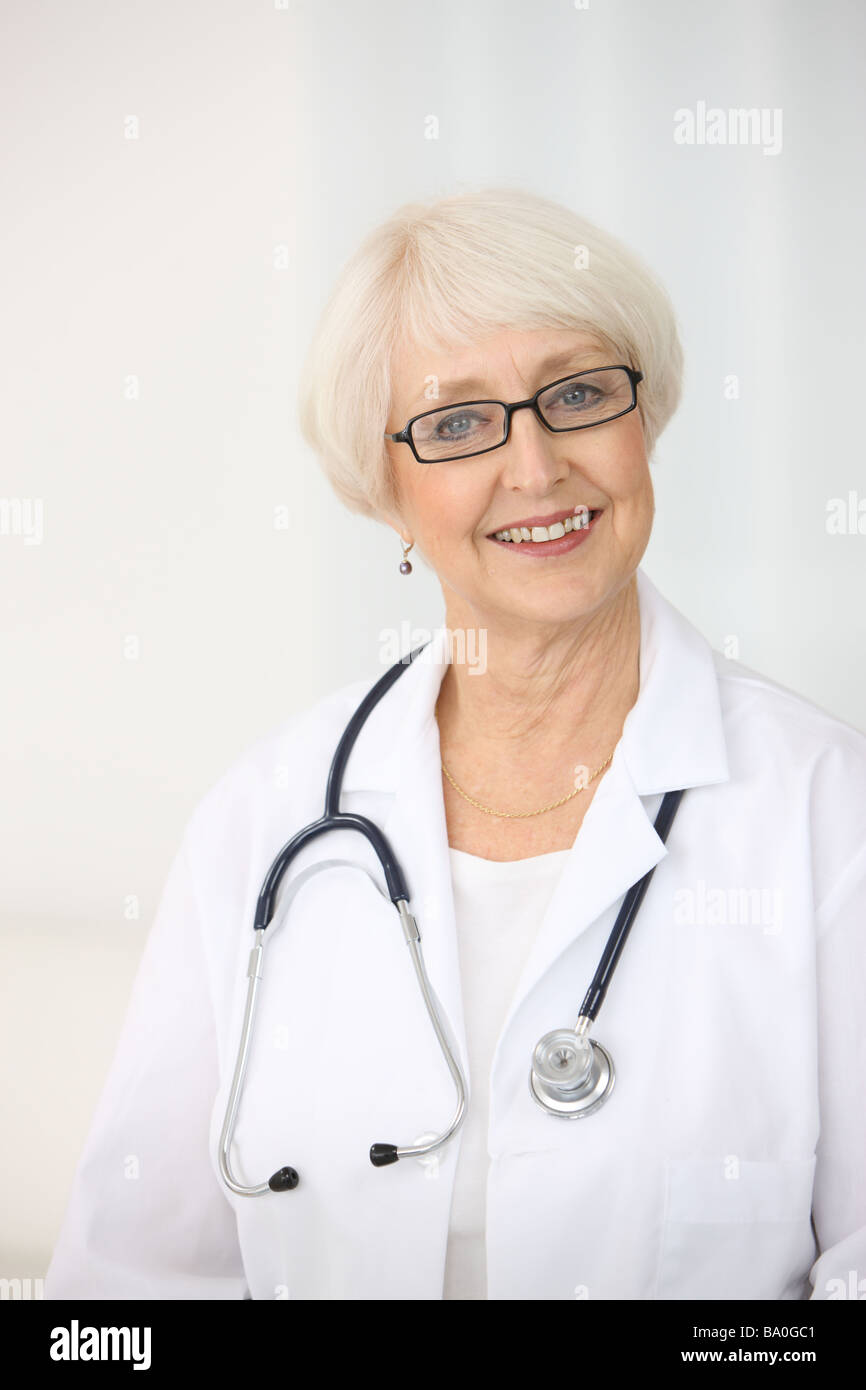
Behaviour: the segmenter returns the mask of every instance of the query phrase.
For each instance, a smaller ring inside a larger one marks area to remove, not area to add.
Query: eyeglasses
[[[628,366],[618,365],[579,372],[543,387],[530,399],[514,403],[487,400],[464,402],[425,412],[409,420],[403,430],[395,434],[385,433],[384,438],[409,445],[417,461],[423,463],[472,457],[501,447],[509,438],[513,412],[530,407],[542,423],[552,432],[567,432],[607,423],[633,410],[637,405],[636,388],[644,374]]]

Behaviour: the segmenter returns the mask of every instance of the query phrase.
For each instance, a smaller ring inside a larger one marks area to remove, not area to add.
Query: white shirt
[[[489,1078],[486,1238],[488,1300],[845,1298],[866,1273],[866,735],[756,672],[721,655],[639,569],[640,691],[540,922],[502,1024]],[[382,872],[367,839],[348,827],[307,842],[284,881],[267,941],[255,1028],[231,1154],[237,1177],[253,1185],[288,1164],[301,1174],[296,1190],[250,1197],[229,1192],[219,1178],[219,1141],[243,1017],[256,899],[281,846],[322,815],[328,771],[341,735],[381,669],[306,708],[248,749],[201,799],[187,825],[145,948],[115,1057],[88,1134],[45,1285],[46,1298],[442,1300],[457,1148],[445,1143],[436,1178],[413,1157],[374,1169],[370,1144],[412,1145],[420,1133],[446,1130],[456,1113],[456,1088],[426,1011],[396,910],[382,891]],[[472,1090],[435,706],[451,647],[443,627],[370,713],[346,762],[341,807],[378,825],[401,864],[444,1028]],[[614,1056],[616,1089],[597,1115],[573,1124],[550,1117],[531,1099],[527,1063],[540,1036],[574,1017],[628,887],[656,867],[593,1033]],[[686,788],[666,845],[652,825],[663,792]],[[279,907],[309,868],[286,914]]]
[[[456,1167],[445,1272],[444,1299],[480,1300],[487,1299],[485,1220],[488,1167],[489,1081],[496,1045],[525,962],[570,850],[498,863],[450,847],[453,889],[470,1078],[474,1078]]]

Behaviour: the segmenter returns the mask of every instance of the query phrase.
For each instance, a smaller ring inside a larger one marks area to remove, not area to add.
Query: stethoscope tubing
[[[247,1186],[237,1180],[231,1168],[230,1149],[249,1057],[257,993],[263,975],[265,934],[274,919],[276,893],[290,864],[305,846],[331,830],[352,830],[363,835],[372,846],[384,874],[388,895],[398,912],[420,991],[456,1090],[457,1102],[452,1120],[443,1133],[412,1145],[372,1144],[369,1155],[374,1167],[386,1166],[404,1157],[424,1158],[445,1146],[462,1123],[466,1108],[466,1082],[441,1018],[438,1002],[425,969],[418,925],[409,909],[409,895],[402,869],[382,830],[366,817],[339,810],[343,775],[351,750],[370,712],[423,649],[424,643],[389,669],[371,688],[351,717],[333,757],[327,780],[324,815],[297,833],[282,847],[270,866],[257,898],[254,921],[254,941],[247,968],[248,983],[240,1043],[220,1138],[219,1163],[221,1176],[230,1190],[241,1196],[294,1189],[299,1180],[297,1172],[288,1166],[279,1170],[265,1183]],[[655,866],[627,892],[582,1006],[573,1034],[583,1038],[597,1015],[654,870]],[[678,790],[665,794],[653,827],[664,843],[684,791]],[[613,1086],[613,1065],[603,1047],[589,1039],[597,1054],[608,1060],[609,1077],[602,1094],[583,1109],[587,1115],[600,1106]],[[552,1114],[568,1114],[568,1104],[549,1104],[549,1096],[533,1087],[534,1098]],[[314,863],[292,879],[288,902],[308,876],[326,865]],[[569,1113],[579,1115],[583,1103],[579,1100]]]
[[[582,1003],[578,1021],[585,1019],[594,1021],[601,1007],[631,928],[655,870],[655,865],[643,877],[628,890],[592,981]],[[664,844],[683,795],[683,788],[665,793],[653,827]]]
[[[359,733],[370,712],[427,644],[423,644],[395,664],[376,682],[357,708],[346,727],[333,757],[327,780],[324,815],[296,834],[282,849],[271,864],[260,891],[255,913],[254,930],[266,929],[272,919],[274,908],[274,898],[284,874],[295,855],[307,844],[320,835],[334,829],[354,829],[368,838],[381,865],[392,903],[409,902],[409,895],[401,867],[389,843],[379,828],[365,817],[340,811],[339,802],[346,763]]]

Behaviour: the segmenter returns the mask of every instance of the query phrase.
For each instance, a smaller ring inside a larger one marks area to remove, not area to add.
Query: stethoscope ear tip
[[[386,1166],[398,1161],[399,1155],[396,1145],[384,1143],[375,1143],[371,1146],[370,1153],[370,1159],[372,1164],[377,1167]]]
[[[299,1182],[299,1176],[296,1170],[290,1167],[283,1167],[268,1180],[268,1187],[273,1191],[277,1192],[291,1190],[297,1187]]]

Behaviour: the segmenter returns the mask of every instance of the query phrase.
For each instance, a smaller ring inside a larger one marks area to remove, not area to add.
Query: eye
[[[478,428],[483,427],[489,423],[489,418],[481,412],[462,410],[441,417],[437,417],[433,426],[431,438],[443,440],[464,438]]]
[[[472,427],[475,417],[466,412],[448,416],[436,423],[435,434],[441,437],[454,437],[464,433]]]
[[[562,404],[569,408],[579,408],[593,404],[601,398],[603,393],[598,387],[586,382],[575,382],[564,387],[555,400],[554,404]]]

